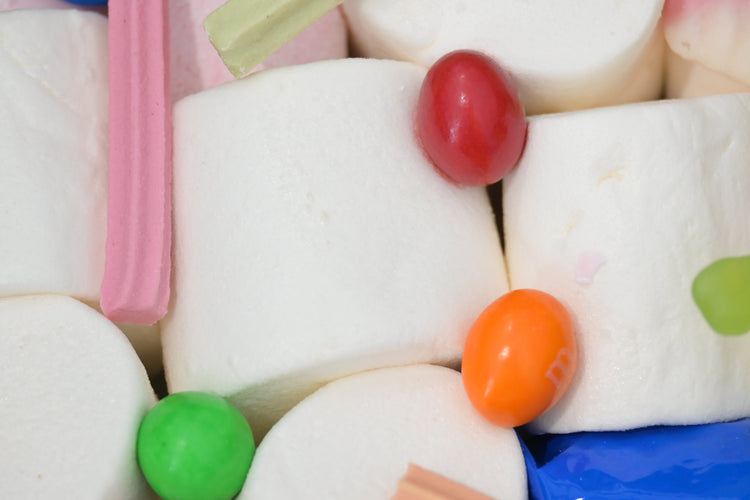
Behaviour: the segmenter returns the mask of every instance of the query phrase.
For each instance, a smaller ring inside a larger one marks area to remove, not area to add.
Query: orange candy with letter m
[[[566,308],[554,297],[538,290],[520,289],[504,295],[491,304],[478,318],[469,332],[465,346],[462,367],[463,382],[470,401],[485,418],[502,427],[514,427],[523,425],[538,417],[558,401],[570,384],[577,364],[577,350],[572,320]]]

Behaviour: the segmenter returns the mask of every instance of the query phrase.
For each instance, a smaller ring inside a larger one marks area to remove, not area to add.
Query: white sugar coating
[[[528,114],[577,109],[658,98],[661,88],[664,39],[659,23],[663,0],[645,0],[626,2],[619,0],[576,0],[557,2],[530,2],[526,0],[412,0],[407,3],[397,0],[348,0],[343,6],[356,48],[365,56],[406,60],[429,66],[445,53],[460,49],[475,49],[494,57],[513,77],[519,88]]]
[[[377,367],[418,362],[458,364],[469,327],[481,311],[508,288],[494,217],[484,189],[456,187],[442,178],[426,160],[413,135],[413,113],[424,70],[411,64],[391,61],[347,59],[265,71],[179,101],[175,107],[174,234],[174,293],[169,314],[162,323],[165,369],[170,391],[205,390],[228,396],[248,416],[255,433],[261,435],[284,412],[323,383],[340,376]]]
[[[537,288],[557,296],[570,310],[576,324],[580,355],[577,374],[564,398],[532,425],[536,431],[558,433],[585,430],[617,430],[657,424],[695,424],[733,419],[750,415],[750,336],[727,337],[712,331],[692,299],[691,285],[700,270],[722,257],[750,254],[750,93],[642,104],[531,118],[526,151],[518,167],[504,180],[503,195],[507,261],[511,288]],[[579,256],[594,251],[604,262],[587,285],[577,283],[574,277]]]
[[[138,427],[142,418],[155,401],[145,370],[123,334],[102,315],[72,298],[53,295],[32,296],[0,299],[0,365],[2,369],[0,380],[0,472],[0,488],[3,498],[91,498],[128,499],[147,498],[149,491],[137,467],[135,446]]]
[[[0,189],[0,262],[13,265],[0,265],[0,296],[34,293],[60,293],[91,301],[97,301],[103,272],[107,197],[107,19],[98,14],[69,10],[22,10],[0,13],[2,45],[0,52],[0,161],[3,176]]]
[[[409,463],[428,469],[494,498],[505,500],[522,500],[527,498],[526,470],[518,439],[514,431],[496,426],[482,418],[471,405],[464,391],[460,373],[446,368],[427,365],[414,365],[405,367],[381,369],[351,376],[331,383],[310,396],[287,414],[269,433],[259,447],[239,500],[270,498],[277,500],[295,500],[300,498],[376,500],[389,499],[395,494],[399,479],[405,474]]]

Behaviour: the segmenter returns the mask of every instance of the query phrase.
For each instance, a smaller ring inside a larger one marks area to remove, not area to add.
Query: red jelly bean
[[[518,92],[509,75],[489,57],[475,51],[455,51],[444,56],[434,64],[425,77],[418,100],[417,111],[417,131],[427,155],[439,170],[450,179],[460,184],[478,186],[485,186],[497,182],[516,165],[522,153],[525,142],[527,128],[524,110]]]

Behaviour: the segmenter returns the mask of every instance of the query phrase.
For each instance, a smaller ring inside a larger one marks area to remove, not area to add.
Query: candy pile
[[[0,396],[0,498],[228,498],[318,499],[461,498],[740,498],[750,487],[750,256],[750,45],[750,1],[647,0],[554,2],[427,0],[185,0],[67,4],[57,0],[0,0],[0,91]]]

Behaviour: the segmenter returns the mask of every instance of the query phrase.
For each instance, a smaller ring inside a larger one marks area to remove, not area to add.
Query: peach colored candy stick
[[[166,314],[169,297],[171,226],[171,106],[170,95],[168,0],[109,0],[109,195],[105,269],[101,293],[101,307],[106,316],[114,321],[152,325]]]
[[[391,500],[493,500],[492,498],[463,485],[431,471],[422,468],[413,464],[409,464],[407,472],[398,484],[398,490]]]

